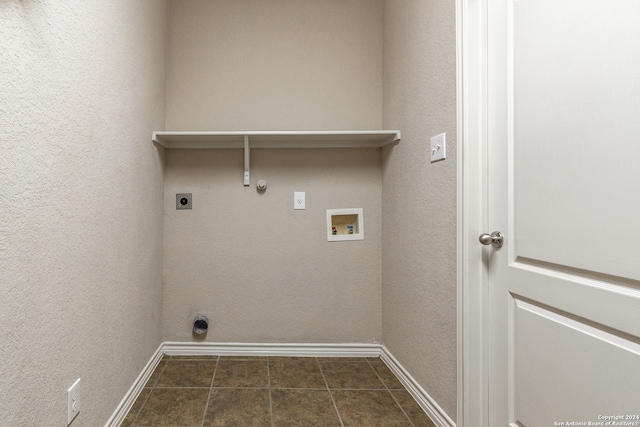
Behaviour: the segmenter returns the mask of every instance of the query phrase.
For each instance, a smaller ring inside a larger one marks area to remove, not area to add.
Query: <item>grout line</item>
[[[274,390],[296,390],[315,391],[322,391],[327,389],[326,386],[324,387],[270,387]]]
[[[327,392],[328,390],[333,405],[339,420],[341,426],[344,427],[344,423],[343,422],[335,401],[330,389],[322,368],[321,363],[319,362],[317,356],[316,358],[316,362],[320,371],[326,386]]]
[[[146,387],[146,383],[142,390],[146,388],[150,388],[151,389],[149,393],[147,395],[131,423],[132,426],[135,426],[135,424],[143,408],[147,402],[152,393],[154,388],[156,388],[155,385],[159,380],[160,377],[166,368],[169,358],[165,361],[164,365],[160,371],[158,376],[155,380],[153,384],[149,385],[149,387]],[[155,372],[155,369],[153,373],[152,371],[152,376]],[[160,362],[161,364],[162,362],[162,358]]]
[[[224,386],[220,387],[211,387],[212,389],[217,390],[241,389],[254,390],[267,390],[269,386]],[[162,387],[165,388],[187,388],[191,389],[198,388],[210,388],[208,387]]]
[[[162,387],[154,387],[154,389],[207,389],[212,388],[209,386],[174,386],[176,387],[168,386],[164,386]]]
[[[215,379],[215,377],[219,363],[219,355],[216,359],[216,364],[210,385],[207,400],[205,404],[204,412],[202,418],[201,427],[203,427],[206,419],[206,416],[213,388],[213,384]]]
[[[388,391],[387,389],[383,388],[330,388],[330,390],[335,391]]]
[[[156,385],[162,375],[168,364],[169,360],[170,359],[167,359],[164,364],[164,365],[160,371],[158,376],[155,380],[154,384],[151,385],[150,388],[155,388]],[[153,373],[152,374],[153,376]]]
[[[268,357],[267,356],[267,367],[268,381],[267,388],[268,386],[269,404],[271,426],[272,427],[274,427],[273,406],[272,402],[271,385],[270,361]]]
[[[396,398],[395,396],[388,387],[384,380],[381,377],[368,359],[367,358],[367,362],[369,365],[373,370],[376,375],[380,380],[384,386],[386,390],[391,396],[394,401],[400,409],[402,412],[407,418],[413,427],[415,427],[415,424],[414,424],[412,419],[411,418]]]
[[[386,388],[329,388],[325,386],[321,388],[319,387],[270,387],[275,390],[296,390],[319,391],[326,390],[328,389],[334,391],[386,391]],[[207,389],[211,388],[216,389],[248,389],[265,390],[269,388],[269,386],[223,386],[219,387],[201,386],[183,386],[169,387],[163,386],[165,387],[153,387],[156,389]],[[402,389],[387,389],[390,391],[402,391]]]

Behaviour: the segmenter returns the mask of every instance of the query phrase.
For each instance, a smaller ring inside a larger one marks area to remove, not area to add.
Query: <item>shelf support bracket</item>
[[[250,186],[250,156],[249,139],[249,135],[244,135],[244,186]]]

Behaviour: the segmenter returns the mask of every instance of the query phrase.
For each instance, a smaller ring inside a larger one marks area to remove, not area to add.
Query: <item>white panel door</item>
[[[489,0],[487,11],[487,90],[488,234],[497,229],[504,234],[504,246],[498,250],[488,245],[484,250],[488,272],[488,312],[489,426],[541,427],[577,425],[640,425],[640,0]]]

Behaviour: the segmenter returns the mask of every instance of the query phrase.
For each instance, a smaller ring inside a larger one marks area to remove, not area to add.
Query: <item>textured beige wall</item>
[[[453,420],[456,416],[456,151],[455,2],[446,0],[410,1],[387,0],[384,9],[384,128],[399,128],[402,132],[402,143],[383,152],[383,342],[404,367],[412,374]],[[447,158],[444,162],[429,163],[429,138],[443,132],[447,133]]]
[[[379,342],[381,338],[381,150],[291,150],[251,150],[251,187],[242,186],[242,150],[168,150],[165,189],[165,285],[163,307],[164,340],[193,341],[191,329],[195,313],[206,314],[212,321],[206,341],[261,342]],[[378,129],[382,127],[382,1],[250,0],[170,1],[169,7],[166,129],[188,130],[303,130]],[[326,241],[326,209],[364,207],[365,241],[331,242]],[[194,194],[193,211],[175,211],[175,196],[180,191]],[[307,192],[307,210],[293,211],[293,191]],[[254,183],[263,178],[270,184],[265,194],[257,194]]]
[[[382,124],[382,0],[195,0],[185,1],[171,0],[169,14],[166,130],[282,130],[379,129]]]
[[[196,313],[206,314],[212,321],[205,340],[223,342],[379,342],[381,337],[381,307],[380,294],[381,272],[381,184],[380,153],[378,149],[333,149],[329,150],[295,149],[254,149],[252,153],[252,187],[242,185],[242,150],[172,150],[168,152],[165,187],[165,286],[163,306],[164,339],[171,341],[192,341],[192,320]],[[364,207],[365,241],[328,242],[326,234],[326,209]],[[193,210],[175,210],[175,193],[189,192],[193,193]],[[293,210],[293,191],[306,191],[306,210]],[[254,183],[259,179],[265,179],[269,185],[265,193],[258,193]]]
[[[191,320],[195,311],[210,315],[213,324],[206,340],[282,342],[378,342],[380,338],[448,413],[455,417],[455,61],[453,4],[441,0],[428,2],[388,1],[384,4],[384,80],[382,62],[383,1],[171,1],[169,8],[166,129],[374,129],[384,127],[402,129],[403,143],[384,153],[382,174],[379,150],[252,150],[252,180],[267,179],[270,187],[264,195],[241,185],[242,151],[169,151],[163,195],[163,152],[149,144],[150,131],[163,127],[165,20],[164,1],[9,1],[0,2],[0,181],[2,188],[0,218],[0,359],[0,420],[8,425],[65,425],[66,390],[77,377],[82,377],[82,412],[74,426],[103,425],[160,342],[163,221],[165,250],[164,339],[191,341]],[[364,207],[366,241],[325,242],[325,208]],[[428,164],[427,138],[447,130],[450,156],[446,163]],[[194,210],[175,212],[175,192],[193,192]],[[293,191],[307,191],[307,210],[292,210]],[[380,291],[382,242],[384,246],[383,302]],[[404,203],[408,194],[415,203]]]
[[[66,390],[81,376],[81,413],[72,426],[103,426],[160,343],[162,265],[163,177],[162,159],[150,140],[151,130],[163,125],[164,79],[165,4],[161,1],[68,1],[0,1],[0,254],[0,426],[66,426]]]

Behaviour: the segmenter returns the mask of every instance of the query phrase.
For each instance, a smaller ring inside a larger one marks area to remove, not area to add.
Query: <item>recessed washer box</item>
[[[364,240],[363,212],[363,208],[350,208],[346,209],[327,209],[327,237],[328,241]]]

